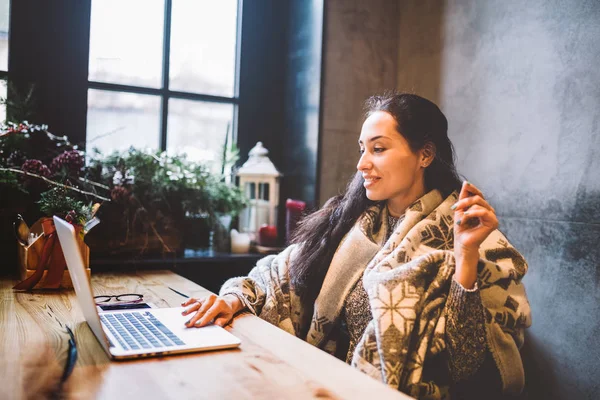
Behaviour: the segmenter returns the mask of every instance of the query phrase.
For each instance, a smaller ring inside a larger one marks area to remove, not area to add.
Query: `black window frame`
[[[234,86],[234,93],[232,97],[190,92],[170,90],[169,85],[172,8],[173,0],[164,0],[164,7],[163,44],[161,88],[152,88],[140,86],[91,81],[88,79],[87,90],[92,89],[121,93],[141,94],[159,96],[161,101],[160,122],[160,143],[158,151],[167,151],[169,102],[170,99],[179,99],[233,105],[232,126],[232,139],[235,144],[237,140],[239,104],[239,87],[242,20],[243,0],[237,0],[236,35]],[[87,128],[86,130],[86,143],[87,141]],[[92,16],[90,14],[90,25]]]
[[[6,83],[7,89],[7,98],[8,96],[8,92],[9,70],[9,64],[7,61],[7,69],[5,70],[0,70],[0,81],[3,81],[5,85]],[[12,13],[11,12],[12,5],[11,4],[12,0],[9,3],[8,9],[9,14],[8,27],[8,56],[10,59],[10,38]],[[6,115],[3,117],[6,118]]]
[[[287,197],[307,200],[309,205],[318,203],[319,138],[320,124],[307,124],[307,116],[313,117],[321,112],[319,99],[315,104],[314,95],[322,96],[320,75],[323,50],[322,37],[324,30],[324,0],[306,2],[298,0],[290,1],[273,0],[249,1],[240,0],[238,9],[243,9],[238,22],[238,44],[236,84],[238,90],[234,134],[234,139],[240,151],[240,163],[244,162],[250,149],[259,141],[270,151],[269,157],[284,175],[280,196],[280,205]],[[25,92],[34,85],[34,101],[29,122],[48,125],[51,132],[69,137],[70,141],[84,149],[86,145],[89,79],[89,47],[91,0],[11,0],[10,17],[8,82],[17,92]]]

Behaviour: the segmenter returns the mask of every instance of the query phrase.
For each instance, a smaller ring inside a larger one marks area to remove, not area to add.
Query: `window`
[[[0,0],[0,98],[6,99],[7,93],[8,63],[9,31],[10,11],[10,0]],[[0,120],[3,121],[6,119],[6,109],[4,105],[0,105]]]
[[[215,171],[219,169],[220,155],[224,144],[235,136],[238,99],[237,78],[240,7],[237,0],[92,0],[91,16],[88,88],[87,149],[97,148],[104,153],[133,146],[187,153],[189,158],[195,160],[213,161]]]

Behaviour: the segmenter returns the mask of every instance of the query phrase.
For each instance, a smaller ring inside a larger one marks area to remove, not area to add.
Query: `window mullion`
[[[172,0],[165,0],[164,32],[163,45],[163,63],[162,80],[161,113],[160,149],[164,151],[167,146],[167,125],[168,121],[169,85],[170,50],[171,24],[171,20]]]
[[[238,124],[239,102],[240,73],[241,63],[240,57],[241,53],[242,20],[243,0],[238,0],[236,28],[236,49],[235,54],[236,62],[235,60],[234,89],[234,96],[238,101],[236,105],[234,105],[234,110],[232,124],[232,143],[237,143]]]

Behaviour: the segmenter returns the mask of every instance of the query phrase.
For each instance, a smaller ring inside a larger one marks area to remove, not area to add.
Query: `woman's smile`
[[[364,182],[363,186],[366,188],[370,188],[374,185],[381,179],[380,177],[372,176],[363,176],[364,180]]]

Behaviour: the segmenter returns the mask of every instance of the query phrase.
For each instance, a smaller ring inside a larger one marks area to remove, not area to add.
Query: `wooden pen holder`
[[[32,225],[29,233],[34,235],[27,245],[20,242],[18,248],[19,270],[20,279],[24,281],[35,275],[39,267],[44,269],[40,279],[33,286],[25,289],[48,289],[73,288],[73,286],[68,269],[66,269],[66,264],[62,250],[54,229],[54,224],[52,218],[41,218]],[[77,241],[88,277],[92,274],[89,266],[89,247],[83,242],[82,226],[75,226]],[[60,268],[62,272],[62,276],[58,281],[55,271],[49,279],[49,270]],[[41,265],[43,261],[44,251],[49,252],[46,258],[45,265]],[[52,239],[55,243],[47,243]]]

